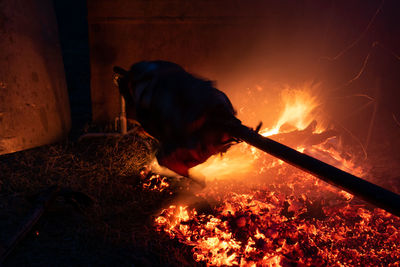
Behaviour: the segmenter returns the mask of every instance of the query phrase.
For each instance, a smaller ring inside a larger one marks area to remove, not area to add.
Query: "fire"
[[[264,136],[272,136],[278,134],[283,131],[291,130],[302,130],[309,126],[312,121],[316,119],[317,115],[316,109],[320,104],[316,97],[312,94],[316,91],[317,84],[313,86],[308,83],[301,87],[293,89],[287,88],[283,89],[281,93],[281,100],[284,106],[283,111],[274,126],[269,128],[264,128],[259,132]],[[208,179],[243,178],[254,175],[253,171],[258,168],[254,166],[259,158],[265,158],[262,152],[244,143],[242,143],[233,147],[226,153],[222,156],[218,155],[213,156],[204,163],[191,169],[191,174],[195,176],[199,175],[207,177]],[[318,133],[324,130],[320,124],[319,127],[312,132]],[[275,165],[277,161],[275,160],[266,165]],[[260,167],[262,172],[266,162],[263,162]],[[301,147],[297,147],[298,151],[305,150]]]
[[[172,205],[161,212],[155,219],[155,225],[158,230],[166,233],[171,237],[192,248],[193,259],[209,266],[337,266],[361,265],[366,266],[380,264],[396,266],[400,260],[400,249],[397,244],[400,239],[400,219],[378,209],[372,209],[354,200],[352,195],[324,183],[310,175],[285,164],[241,142],[222,157],[215,156],[194,170],[209,178],[207,188],[195,196],[211,204],[212,212],[205,212],[191,205]],[[309,127],[316,118],[319,102],[308,91],[286,89],[282,94],[282,99],[285,104],[282,114],[274,127],[262,131],[264,136],[274,135],[277,139],[285,128],[295,136],[308,129],[306,135],[314,135],[319,138],[326,128]],[[363,174],[362,168],[356,166],[349,156],[343,154],[336,136],[329,136],[319,143],[313,144],[306,142],[296,148],[358,175]],[[158,188],[165,180],[157,175],[158,183],[154,182],[147,189]],[[243,176],[241,180],[232,180],[233,176]],[[164,186],[161,190],[171,190]]]
[[[276,125],[275,128],[278,129],[285,124],[288,123],[298,129],[303,129],[307,127],[315,117],[313,113],[320,104],[318,102],[316,97],[312,95],[311,91],[304,89],[287,89],[282,90],[282,99],[285,104],[285,108]]]

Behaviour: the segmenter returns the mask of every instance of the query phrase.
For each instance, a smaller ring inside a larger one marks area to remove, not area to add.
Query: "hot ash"
[[[187,205],[173,205],[163,210],[155,220],[157,229],[166,233],[172,238],[192,247],[194,260],[211,265],[269,266],[318,265],[340,266],[381,264],[397,266],[400,259],[400,250],[397,246],[400,239],[400,219],[379,209],[374,209],[344,192],[251,147],[243,143],[233,148],[223,157],[213,157],[193,170],[208,177],[207,188],[197,195],[197,199],[207,199],[206,205],[195,203]],[[318,106],[316,100],[302,91],[288,91],[285,109],[276,127],[269,130],[263,130],[264,134],[323,160],[342,169],[361,176],[364,170],[355,166],[350,155],[342,152],[335,132],[316,126],[314,110]],[[146,185],[149,190],[168,190],[168,180],[160,175],[152,177]],[[226,179],[236,175],[243,179]],[[286,128],[290,131],[282,132]]]

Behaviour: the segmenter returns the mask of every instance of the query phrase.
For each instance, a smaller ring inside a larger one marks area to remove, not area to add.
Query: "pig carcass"
[[[118,75],[118,87],[126,102],[127,117],[138,121],[146,132],[158,140],[160,145],[156,156],[159,164],[166,167],[183,176],[188,176],[189,169],[205,161],[212,155],[224,152],[236,141],[226,130],[229,125],[240,124],[239,120],[235,117],[236,113],[228,97],[222,92],[214,87],[213,82],[195,76],[189,73],[177,64],[165,61],[145,61],[133,64],[128,71],[115,66],[114,70]]]

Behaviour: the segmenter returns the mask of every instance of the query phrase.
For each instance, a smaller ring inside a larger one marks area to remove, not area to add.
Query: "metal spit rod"
[[[299,152],[291,148],[273,140],[262,136],[255,131],[243,125],[238,125],[231,128],[231,134],[235,137],[240,139],[247,143],[300,169],[311,174],[324,181],[340,188],[370,203],[395,215],[400,217],[400,195],[353,175],[305,154]]]

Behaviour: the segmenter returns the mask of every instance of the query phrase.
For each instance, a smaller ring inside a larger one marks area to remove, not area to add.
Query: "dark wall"
[[[119,99],[117,90],[112,84],[112,66],[117,65],[127,68],[135,61],[161,59],[174,61],[196,74],[218,81],[219,88],[228,94],[244,122],[253,125],[262,119],[268,126],[277,118],[280,109],[277,105],[280,91],[286,84],[293,88],[308,82],[320,83],[318,93],[328,117],[352,132],[356,132],[362,142],[367,142],[370,122],[374,108],[372,104],[360,112],[356,111],[370,98],[378,100],[382,119],[397,128],[392,115],[400,116],[400,109],[397,104],[399,97],[398,83],[399,61],[393,54],[400,54],[399,43],[399,2],[395,0],[348,1],[334,0],[268,1],[264,0],[246,1],[222,0],[218,1],[138,0],[88,0],[89,39],[90,43],[93,120],[97,122],[110,121],[118,114]],[[354,82],[348,82],[361,73]]]

